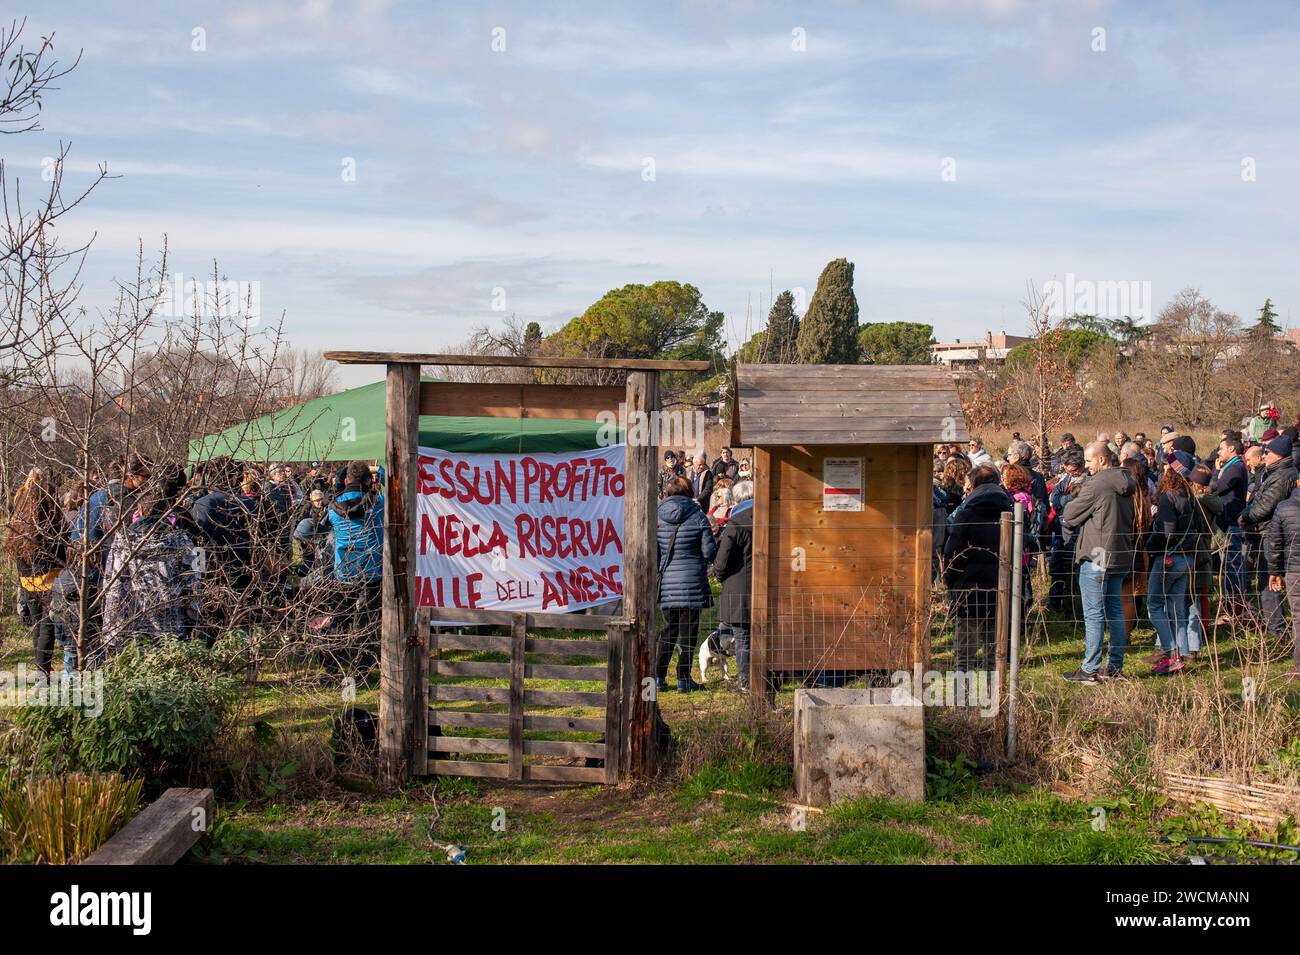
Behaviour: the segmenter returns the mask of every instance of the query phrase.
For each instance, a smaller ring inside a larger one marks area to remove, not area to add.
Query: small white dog
[[[701,644],[698,656],[702,684],[707,683],[709,666],[720,666],[725,681],[729,683],[732,679],[727,662],[733,654],[735,639],[729,628],[712,631]]]

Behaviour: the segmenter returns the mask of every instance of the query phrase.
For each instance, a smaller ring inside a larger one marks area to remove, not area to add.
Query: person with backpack
[[[1171,675],[1185,668],[1188,651],[1188,627],[1190,611],[1190,596],[1199,536],[1205,529],[1200,519],[1188,478],[1196,462],[1187,452],[1171,451],[1166,454],[1166,464],[1158,486],[1157,507],[1147,545],[1152,560],[1148,581],[1148,615],[1159,639],[1161,651],[1151,670],[1154,675]]]
[[[104,614],[103,637],[107,653],[119,652],[129,639],[172,637],[186,641],[198,632],[201,622],[201,582],[204,563],[196,557],[196,526],[177,498],[183,491],[183,479],[179,484],[163,477],[181,470],[174,466],[159,469],[159,473],[137,498],[125,525],[114,535],[105,564]]]
[[[679,651],[677,666],[677,689],[684,693],[703,688],[691,678],[691,667],[696,648],[701,610],[713,604],[707,574],[708,566],[717,554],[717,545],[706,517],[695,500],[696,492],[692,482],[684,477],[676,477],[666,486],[666,496],[659,506],[657,534],[659,577],[659,604],[663,612],[663,625],[659,633],[656,666],[657,685],[661,691],[667,689],[667,674],[674,648]]]
[[[64,567],[67,544],[67,533],[54,482],[47,468],[32,468],[14,496],[5,542],[6,553],[16,562],[19,576],[19,617],[31,629],[36,667],[46,678],[50,677],[55,646],[59,631],[56,620],[51,613],[51,600],[53,588]]]

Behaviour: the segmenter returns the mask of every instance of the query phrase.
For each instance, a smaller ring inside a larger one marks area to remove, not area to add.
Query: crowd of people
[[[1049,611],[1071,614],[1080,609],[1086,637],[1082,665],[1064,675],[1071,683],[1090,684],[1123,677],[1130,633],[1144,616],[1157,634],[1150,673],[1165,676],[1178,673],[1198,658],[1214,625],[1254,627],[1285,638],[1288,605],[1292,616],[1293,667],[1286,677],[1300,680],[1300,493],[1295,493],[1300,455],[1296,425],[1280,429],[1277,405],[1268,403],[1238,429],[1222,429],[1216,446],[1199,453],[1194,439],[1165,424],[1154,437],[1117,429],[1083,445],[1067,432],[1046,461],[1015,433],[1003,457],[995,459],[980,437],[936,448],[934,463],[934,575],[945,582],[953,624],[956,669],[994,668],[994,622],[999,571],[1000,520],[1019,503],[1023,508],[1023,591],[1026,609],[1033,598],[1033,566],[1046,561],[1042,600]]]
[[[656,661],[656,683],[660,691],[670,688],[667,677],[674,650],[678,652],[675,687],[683,693],[702,689],[692,678],[692,665],[697,651],[702,611],[713,605],[709,574],[721,581],[717,629],[705,636],[709,641],[731,643],[736,658],[738,677],[735,687],[743,692],[748,688],[750,613],[752,578],[753,485],[750,459],[735,460],[730,448],[723,448],[711,466],[703,451],[692,456],[687,470],[686,456],[667,450],[659,472],[658,543],[659,599],[662,615]]]
[[[284,612],[288,597],[307,582],[346,596],[355,612],[378,618],[383,528],[383,472],[360,461],[329,470],[317,462],[299,474],[292,465],[276,464],[264,470],[222,457],[186,469],[174,462],[151,462],[138,455],[125,455],[86,483],[81,475],[61,475],[56,467],[32,468],[12,498],[4,548],[19,570],[19,617],[33,632],[37,668],[48,677],[61,647],[66,673],[94,667],[132,640],[167,635],[210,642],[231,628],[243,632],[266,612]]]
[[[1254,626],[1285,636],[1288,604],[1296,634],[1295,676],[1300,676],[1300,494],[1294,494],[1300,451],[1295,425],[1278,431],[1276,406],[1268,405],[1241,428],[1222,430],[1217,446],[1199,453],[1194,439],[1166,424],[1155,436],[1118,430],[1082,445],[1068,432],[1045,460],[1017,433],[999,458],[976,436],[966,445],[939,445],[934,456],[934,579],[943,581],[954,625],[955,668],[963,671],[994,666],[1001,516],[1023,508],[1022,592],[1027,610],[1036,595],[1050,612],[1081,613],[1085,632],[1084,659],[1066,678],[1085,684],[1123,676],[1131,631],[1145,617],[1157,634],[1152,673],[1176,674],[1197,658],[1215,624]],[[327,610],[347,615],[351,633],[376,624],[381,606],[383,470],[357,461],[335,468],[278,464],[262,469],[219,457],[187,470],[175,462],[153,462],[125,455],[88,483],[48,467],[32,468],[12,498],[5,548],[19,570],[19,613],[34,635],[37,667],[48,674],[61,647],[67,672],[95,665],[133,639],[173,635],[210,641],[232,629],[246,631],[262,614],[285,612],[289,595],[310,584],[327,584],[347,598]],[[710,575],[722,585],[717,628],[704,637],[734,646],[741,690],[748,678],[754,487],[751,462],[723,448],[716,459],[667,451],[658,475],[659,604],[663,613],[655,665],[659,690],[669,689],[668,669],[677,651],[676,689],[691,693],[702,612],[713,604]]]

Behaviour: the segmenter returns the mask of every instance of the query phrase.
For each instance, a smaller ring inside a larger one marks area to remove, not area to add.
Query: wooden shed
[[[910,669],[927,657],[931,574],[933,445],[969,439],[951,374],[933,366],[741,364],[737,368],[735,441],[754,448],[755,490],[751,683],[756,697],[766,696],[782,674],[805,680],[829,673],[850,676],[868,671]]]

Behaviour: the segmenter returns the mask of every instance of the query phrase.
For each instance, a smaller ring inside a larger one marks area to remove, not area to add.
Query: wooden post
[[[383,558],[379,720],[380,751],[385,777],[391,782],[403,781],[411,772],[424,773],[427,768],[427,660],[424,634],[415,633],[415,521],[419,431],[419,403],[420,365],[394,362],[387,366],[386,396],[387,410],[387,445]]]
[[[511,780],[523,780],[525,648],[527,637],[527,616],[523,613],[516,613],[512,616],[509,673],[508,773]]]
[[[930,614],[933,555],[933,506],[932,445],[918,445],[916,449],[916,497],[914,515],[915,526],[912,532],[915,549],[913,601],[916,615],[913,625],[913,643],[912,662],[913,672],[924,673],[927,669],[931,637]]]
[[[658,762],[655,728],[658,720],[657,701],[645,699],[644,681],[655,677],[651,653],[655,638],[658,590],[657,545],[657,449],[647,437],[636,443],[628,442],[625,461],[624,575],[624,617],[630,621],[623,656],[624,764],[628,775],[645,778],[654,775]],[[626,410],[628,422],[645,413],[647,424],[659,409],[659,379],[656,371],[630,371],[626,382]]]
[[[774,457],[766,448],[755,447],[752,454],[751,479],[754,485],[753,502],[751,612],[751,643],[749,683],[752,707],[756,710],[766,707],[772,698],[769,677],[772,662],[770,650],[774,626],[771,610],[772,596],[769,592],[769,552],[773,486],[780,479],[773,473]]]
[[[1000,722],[1004,687],[1006,682],[1009,624],[1011,604],[1011,586],[1013,571],[1013,515],[1009,512],[1003,512],[1000,521],[999,571],[996,599],[995,630],[995,697],[999,711]]]

